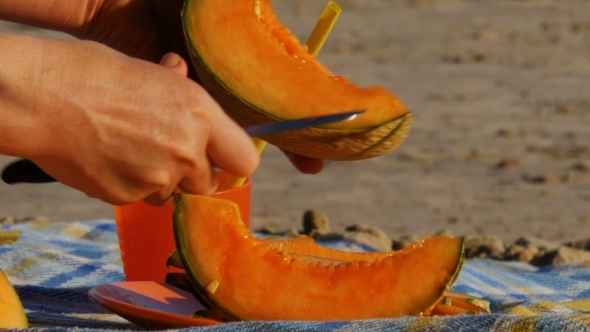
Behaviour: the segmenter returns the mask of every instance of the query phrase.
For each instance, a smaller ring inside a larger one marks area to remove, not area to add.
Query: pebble
[[[486,257],[500,259],[504,257],[505,247],[503,241],[495,237],[485,236],[475,237],[465,241],[465,252],[467,258],[484,258]]]
[[[585,240],[580,240],[567,243],[566,244],[566,245],[575,249],[583,250],[587,250],[590,251],[590,239],[583,239]]]
[[[543,250],[548,251],[552,251],[558,249],[561,245],[559,242],[551,241],[529,236],[522,236],[515,241],[515,245],[516,244],[526,247],[536,247]]]
[[[496,168],[500,169],[504,169],[509,168],[516,167],[521,165],[520,159],[514,158],[506,158],[501,160],[497,163]]]
[[[287,238],[296,238],[300,236],[300,232],[295,228],[291,228],[283,235]]]
[[[518,261],[540,267],[548,265],[581,261],[590,261],[590,238],[581,240],[566,242],[552,241],[530,236],[522,236],[512,243],[504,243],[501,239],[491,236],[481,236],[467,235],[463,237],[465,244],[465,259],[479,259],[484,258],[508,261]],[[383,231],[373,226],[361,224],[349,226],[342,232],[331,232],[328,219],[323,213],[315,210],[310,210],[305,212],[303,220],[303,234],[317,238],[333,237],[342,238],[372,247],[380,251],[400,250],[409,246],[417,240],[418,236],[404,236],[394,239],[389,238]],[[301,234],[295,227],[279,234],[273,227],[264,227],[260,230],[265,233],[278,235],[288,238],[295,238]],[[441,230],[433,235],[453,236],[449,230]]]
[[[524,181],[536,184],[549,184],[556,183],[558,179],[554,176],[549,174],[542,174],[540,175],[525,175],[522,177]]]
[[[590,260],[590,252],[586,250],[580,250],[565,246],[560,246],[557,250],[551,252],[546,255],[549,261],[548,263],[553,265],[554,264],[583,261]]]
[[[581,172],[590,172],[590,164],[583,162],[579,162],[575,164],[574,164],[573,168],[578,171]]]
[[[315,210],[309,210],[304,213],[303,218],[303,234],[313,237],[321,236],[330,233],[329,219],[326,215],[319,211]]]
[[[380,251],[392,251],[392,240],[382,231],[375,227],[367,225],[354,225],[346,228],[346,232],[344,234],[344,238],[352,241],[370,246]]]

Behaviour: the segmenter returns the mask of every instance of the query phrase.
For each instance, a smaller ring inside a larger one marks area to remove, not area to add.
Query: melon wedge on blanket
[[[178,255],[194,287],[210,306],[219,310],[236,320],[326,320],[359,319],[418,315],[434,306],[448,289],[460,269],[463,259],[463,240],[437,236],[429,237],[400,252],[366,253],[349,253],[320,247],[312,242],[302,241],[285,251],[278,242],[256,238],[241,221],[238,206],[229,200],[185,194],[176,194],[173,223]]]
[[[28,327],[28,323],[21,300],[8,279],[2,270],[0,270],[0,328],[24,328]]]
[[[186,0],[182,15],[187,47],[201,83],[233,119],[243,126],[356,110],[367,110],[364,114],[353,120],[325,126],[292,131],[263,137],[266,141],[288,151],[315,158],[337,160],[354,160],[370,158],[384,154],[396,148],[406,139],[413,116],[399,99],[382,87],[360,88],[341,76],[335,75],[314,58],[288,29],[280,24],[274,14],[269,0]]]

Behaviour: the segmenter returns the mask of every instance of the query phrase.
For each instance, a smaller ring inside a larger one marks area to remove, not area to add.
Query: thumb
[[[159,64],[164,67],[170,69],[179,74],[186,77],[188,73],[188,65],[181,56],[175,53],[167,53],[161,59]]]

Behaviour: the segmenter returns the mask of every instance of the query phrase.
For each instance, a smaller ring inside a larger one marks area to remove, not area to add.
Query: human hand
[[[15,155],[30,159],[55,179],[88,195],[116,205],[144,200],[153,205],[162,205],[169,201],[172,193],[178,188],[187,193],[210,194],[217,188],[217,182],[213,170],[214,165],[239,176],[250,176],[258,165],[258,155],[249,137],[236,123],[229,119],[213,99],[197,84],[177,73],[147,62],[131,58],[92,42],[45,40],[39,70],[28,89],[11,94],[15,100],[15,112],[27,113],[27,119],[34,119],[36,134],[28,140],[28,148]]]
[[[168,53],[172,52],[181,55],[185,62],[190,63],[184,40],[180,15],[184,1],[174,0],[170,1],[158,0],[147,1],[133,0],[103,0],[92,16],[91,23],[84,26],[79,32],[79,37],[100,42],[131,56],[154,62],[159,60],[177,62],[178,59]],[[307,157],[284,151],[286,155],[295,167],[304,174],[316,174],[323,169],[324,161]],[[178,72],[185,77],[193,67],[186,67],[186,73]],[[197,78],[193,73],[190,78]],[[105,31],[109,31],[108,35]]]
[[[281,150],[289,159],[296,168],[301,172],[305,174],[317,174],[323,169],[324,161],[320,159],[306,157],[289,151]],[[178,55],[174,53],[168,53],[161,59],[160,64],[161,65],[176,72],[181,75],[186,76],[188,72],[188,67],[185,61]]]

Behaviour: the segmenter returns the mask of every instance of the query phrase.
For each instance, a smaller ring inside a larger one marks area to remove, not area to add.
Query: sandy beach
[[[407,141],[396,151],[374,159],[352,162],[328,162],[323,172],[313,176],[299,174],[277,148],[267,148],[263,153],[261,166],[253,177],[252,229],[270,226],[280,230],[300,228],[303,212],[314,208],[327,215],[334,231],[355,224],[367,224],[381,229],[389,236],[423,236],[445,230],[455,235],[492,235],[508,241],[525,234],[560,241],[590,238],[590,16],[590,2],[581,0],[498,0],[478,1],[456,0],[338,0],[343,12],[319,58],[328,68],[362,86],[381,85],[397,95],[414,112],[415,120]],[[2,183],[0,187],[0,216],[45,217],[51,220],[82,220],[112,217],[112,207],[60,184],[26,185],[9,186]],[[326,2],[298,0],[273,0],[278,16],[300,39],[305,40]],[[66,35],[0,21],[0,32],[31,35],[46,38],[71,38]],[[4,165],[15,158],[1,157],[0,164]]]

